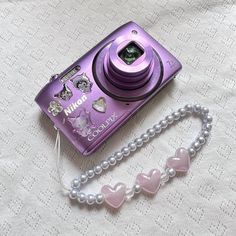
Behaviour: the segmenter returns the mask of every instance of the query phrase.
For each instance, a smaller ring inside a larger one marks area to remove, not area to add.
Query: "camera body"
[[[88,155],[95,151],[106,139],[120,127],[137,111],[166,85],[178,72],[181,68],[180,62],[169,52],[139,26],[133,22],[129,22],[114,31],[98,44],[59,75],[53,76],[50,82],[40,91],[35,100],[46,115],[47,114],[54,124],[73,144],[83,155]]]

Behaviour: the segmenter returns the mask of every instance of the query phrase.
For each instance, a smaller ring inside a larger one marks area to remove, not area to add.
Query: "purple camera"
[[[57,128],[64,134],[83,155],[88,155],[95,151],[106,139],[120,127],[137,111],[173,78],[181,68],[180,62],[137,24],[130,22],[119,28],[109,35],[97,45],[60,74],[52,76],[50,82],[40,91],[35,100],[41,108],[49,117]]]

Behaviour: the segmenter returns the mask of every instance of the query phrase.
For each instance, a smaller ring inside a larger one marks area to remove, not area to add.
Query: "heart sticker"
[[[110,206],[114,208],[118,208],[122,205],[125,200],[126,186],[122,183],[118,183],[113,187],[112,187],[109,185],[104,185],[101,190],[101,192],[104,196],[105,202]]]
[[[187,172],[190,166],[190,157],[188,152],[189,151],[184,148],[180,148],[176,150],[175,156],[171,157],[167,159],[167,164],[166,162],[167,167],[175,169],[178,172]]]
[[[95,110],[99,112],[104,113],[106,112],[106,102],[104,97],[100,97],[100,98],[94,101],[93,100],[92,106]]]

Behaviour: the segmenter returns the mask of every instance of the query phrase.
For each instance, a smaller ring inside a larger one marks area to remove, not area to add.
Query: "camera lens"
[[[118,100],[126,101],[127,102],[140,100],[152,93],[160,84],[162,77],[162,71],[161,62],[158,55],[147,41],[139,35],[129,34],[124,34],[104,46],[96,55],[93,65],[93,72],[94,78],[99,87],[108,95]]]
[[[129,44],[124,48],[120,51],[119,56],[127,65],[130,65],[140,57],[143,53],[143,51],[133,42],[132,42]]]

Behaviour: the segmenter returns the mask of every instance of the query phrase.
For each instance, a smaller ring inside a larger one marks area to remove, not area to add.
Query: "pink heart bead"
[[[168,158],[166,164],[167,167],[175,169],[178,172],[187,172],[190,166],[190,157],[188,152],[189,151],[184,148],[180,148],[176,150],[175,156]]]
[[[141,173],[137,175],[136,179],[136,183],[140,185],[142,189],[142,191],[146,192],[150,194],[155,194],[158,190],[160,186],[160,183],[161,175],[160,171],[156,169],[152,169],[148,174]]]
[[[104,196],[104,199],[106,203],[110,206],[114,208],[119,208],[123,203],[125,199],[126,190],[126,186],[122,183],[118,183],[113,187],[112,187],[109,185],[105,185],[102,187],[101,192]]]

